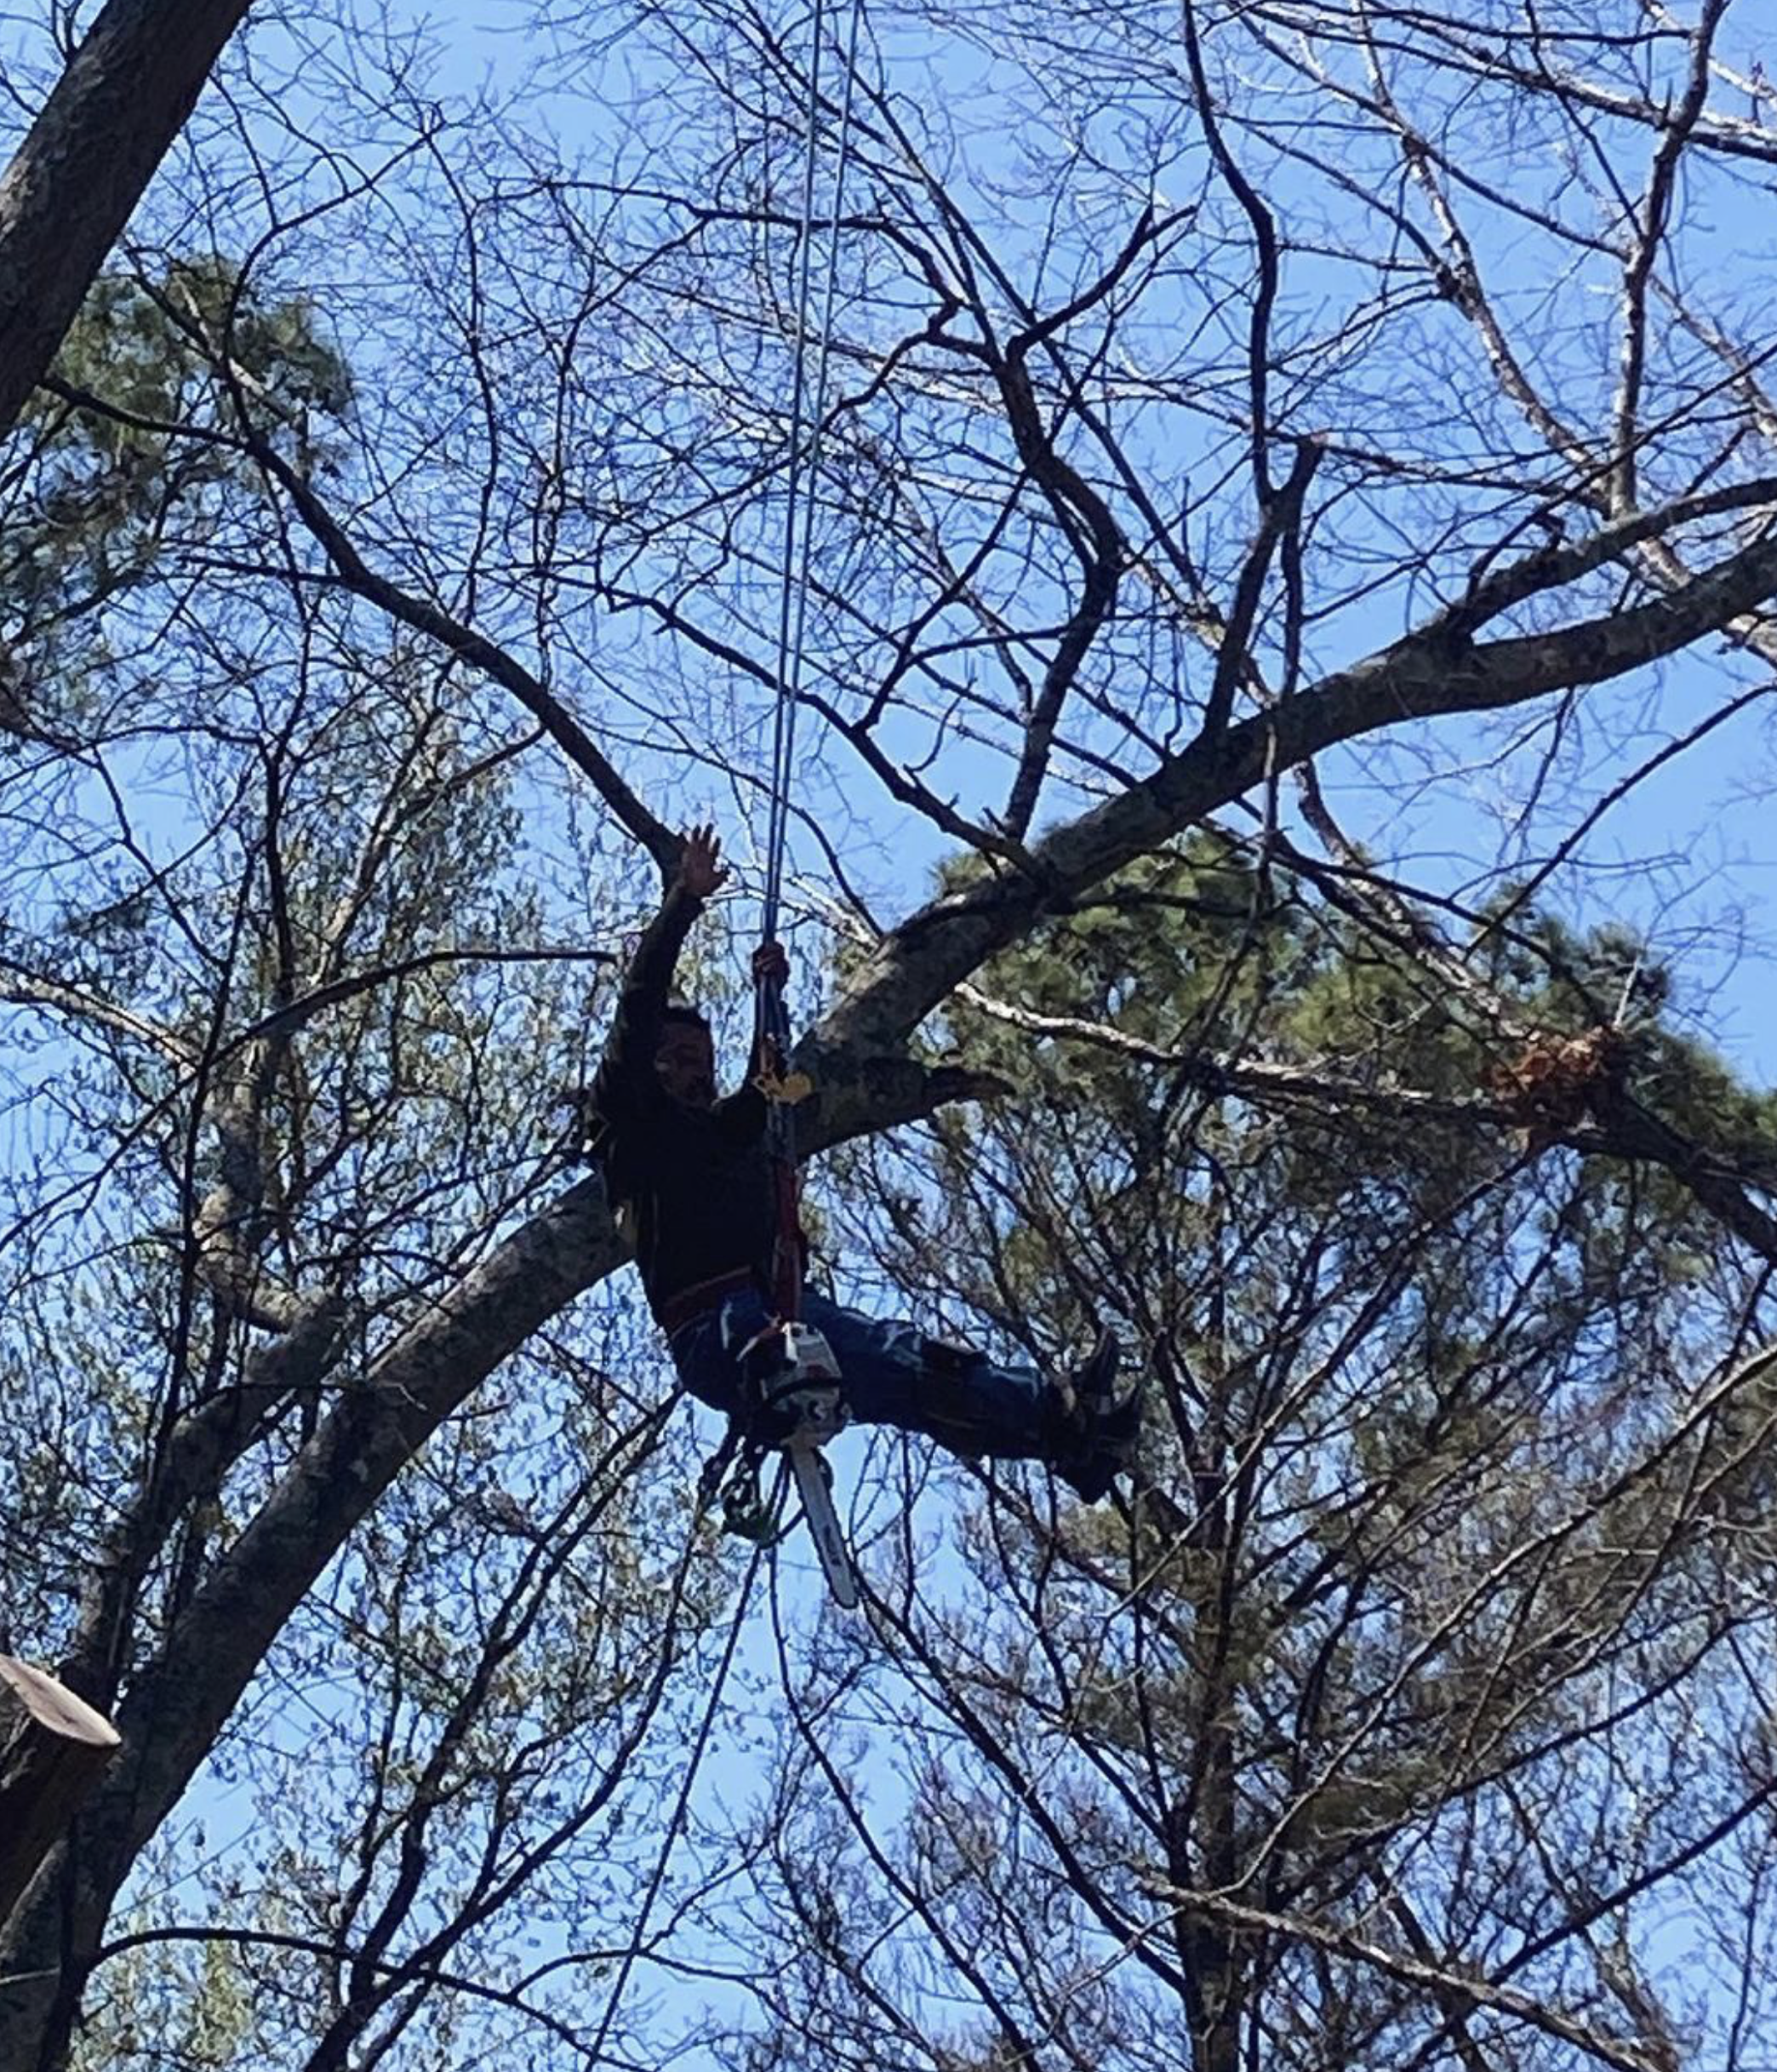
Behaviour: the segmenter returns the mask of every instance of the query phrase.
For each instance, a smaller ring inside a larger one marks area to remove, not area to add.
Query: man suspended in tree
[[[686,1388],[706,1405],[730,1414],[738,1407],[740,1353],[769,1327],[780,1209],[768,1144],[768,1102],[759,1083],[765,1061],[758,1038],[746,1085],[718,1099],[711,1027],[696,1008],[668,1001],[677,958],[692,924],[727,877],[711,829],[694,827],[687,835],[677,873],[632,959],[592,1093],[595,1142],[614,1201],[626,1211],[645,1291]],[[1084,1366],[1066,1382],[991,1361],[982,1352],[931,1337],[909,1323],[874,1320],[803,1289],[800,1313],[827,1341],[841,1368],[850,1417],[928,1435],[960,1456],[1043,1459],[1087,1502],[1102,1498],[1133,1449],[1140,1411],[1136,1391],[1112,1400],[1118,1348],[1106,1332]],[[754,957],[754,978],[780,984],[787,970],[781,947],[768,943]]]

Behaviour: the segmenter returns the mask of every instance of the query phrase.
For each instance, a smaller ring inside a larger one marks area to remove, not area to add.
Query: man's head
[[[665,1010],[654,1059],[655,1072],[669,1096],[691,1108],[709,1108],[716,1098],[713,1042],[709,1026],[699,1012],[688,1005],[672,1005]]]

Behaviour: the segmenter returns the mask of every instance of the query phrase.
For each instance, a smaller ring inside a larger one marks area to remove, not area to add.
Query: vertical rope
[[[797,618],[794,597],[798,518],[804,462],[804,423],[821,72],[826,27],[826,0],[814,0],[803,142],[803,159],[795,299],[795,335],[784,543],[781,568],[763,934],[766,940],[774,939],[779,923],[787,818],[787,756],[793,745],[791,655]]]
[[[780,922],[797,711],[801,698],[812,558],[812,484],[817,474],[824,432],[837,287],[838,233],[851,150],[857,57],[864,0],[852,0],[837,133],[837,157],[826,220],[827,250],[810,409],[808,371],[822,54],[826,18],[826,0],[815,0],[805,132],[789,459],[780,590],[763,934],[774,940]]]
[[[814,0],[804,139],[789,458],[779,614],[776,674],[762,931],[764,942],[775,941],[780,920],[798,706],[801,699],[812,562],[812,489],[820,460],[837,290],[839,226],[850,153],[856,63],[864,0],[852,0],[837,136],[837,153],[827,222],[827,250],[810,409],[808,368],[823,47],[826,24],[826,0]],[[774,1103],[769,1111],[769,1142],[776,1173],[779,1229],[773,1275],[774,1307],[786,1320],[796,1315],[803,1266],[791,1115],[786,1105]],[[791,1047],[787,1010],[778,982],[760,980],[757,1005],[758,1028],[785,1064]]]

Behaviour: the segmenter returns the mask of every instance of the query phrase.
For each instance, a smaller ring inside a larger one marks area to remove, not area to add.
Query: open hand
[[[677,867],[676,885],[691,896],[700,901],[709,899],[728,879],[729,873],[720,858],[720,846],[712,823],[691,827],[686,832]]]

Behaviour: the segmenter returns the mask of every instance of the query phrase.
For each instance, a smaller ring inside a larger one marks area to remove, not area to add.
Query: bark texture
[[[0,432],[10,429],[58,348],[81,303],[170,145],[187,118],[220,51],[248,10],[249,0],[111,0],[76,53],[0,181]]]
[[[120,1737],[107,1720],[46,1673],[9,1656],[0,1656],[0,1922],[6,1918],[81,1801],[117,1752]]]
[[[152,1668],[134,1679],[117,1714],[125,1748],[0,1940],[0,2064],[9,2072],[36,2072],[61,2061],[83,1983],[114,1896],[137,1852],[179,1800],[289,1616],[397,1473],[451,1412],[533,1331],[620,1261],[600,1182],[582,1182],[507,1239],[350,1388],[178,1623]]]

